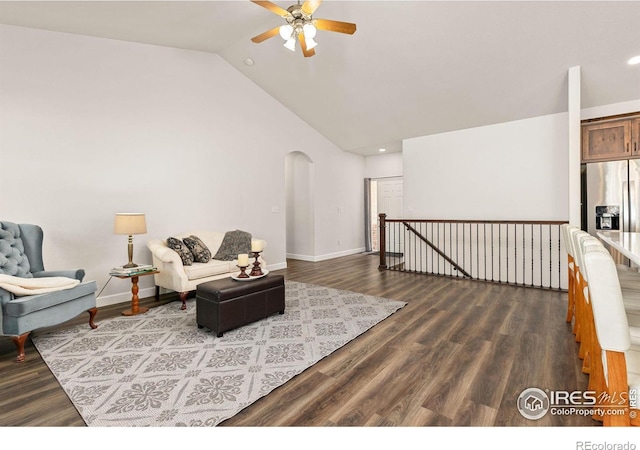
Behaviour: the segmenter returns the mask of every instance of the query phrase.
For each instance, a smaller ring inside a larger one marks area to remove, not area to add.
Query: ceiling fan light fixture
[[[295,38],[291,37],[292,38],[287,39],[287,41],[283,44],[285,48],[295,52]]]
[[[279,33],[280,35],[285,41],[291,39],[293,34],[293,29],[292,25],[288,24],[284,24],[286,25],[282,25],[279,29]]]
[[[314,19],[313,15],[323,0],[301,0],[285,9],[268,0],[250,0],[254,3],[270,11],[286,21],[284,25],[274,27],[252,38],[251,42],[260,43],[278,34],[285,41],[284,46],[291,51],[295,51],[295,41],[299,39],[304,57],[310,57],[315,55],[314,48],[318,45],[314,39],[319,30],[328,31],[352,35],[356,30],[356,24],[347,22],[325,19]]]

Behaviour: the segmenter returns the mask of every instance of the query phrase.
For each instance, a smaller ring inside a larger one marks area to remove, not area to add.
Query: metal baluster
[[[513,236],[514,254],[513,258],[514,264],[513,262],[514,268],[514,284],[518,285],[517,264],[517,224],[513,224]]]
[[[431,258],[431,268],[429,271],[429,273],[433,273],[433,249],[429,249],[429,255],[427,256],[430,260]],[[428,225],[430,229],[431,227],[431,239],[428,239],[432,242],[434,242],[433,233],[433,222],[432,222]]]
[[[483,252],[484,256],[484,270],[485,274],[484,279],[486,282],[487,278],[487,251],[486,230],[486,224],[487,223],[483,224],[483,230],[484,250]]]
[[[394,223],[392,222],[387,221],[388,225],[387,234],[388,243],[387,248],[387,257],[388,263],[389,261],[388,267],[390,270],[394,270],[394,265],[392,244],[393,240],[393,232]]]
[[[542,233],[543,233],[542,224],[540,224],[539,227],[539,231],[540,235],[539,239],[540,245],[540,277],[541,275],[540,282],[540,286],[542,287],[543,274],[543,270],[542,263],[543,259],[542,242],[543,242]]]
[[[401,224],[398,222],[396,222],[396,226],[395,230],[396,230],[397,262],[397,271],[403,271],[404,267],[404,261],[406,252],[404,248],[404,241],[402,248],[400,245],[400,228]]]
[[[506,224],[506,248],[505,246],[506,254],[506,282],[509,283],[509,224]]]
[[[561,289],[561,263],[562,259],[561,246],[561,238],[560,240],[561,235],[560,231],[561,229],[561,225],[556,225],[556,227],[558,231],[558,241],[557,239],[558,245],[558,289]]]
[[[549,282],[547,287],[551,288],[552,286],[552,253],[552,232],[551,225],[549,225]]]
[[[400,224],[399,222],[395,222],[394,230],[395,252],[394,250],[395,264],[394,266],[396,271],[402,271],[402,268],[404,256],[404,249],[400,247],[399,234],[398,228]]]
[[[398,271],[402,271],[404,266],[403,262],[405,255],[404,248],[400,248],[400,233],[399,231],[400,223],[396,221],[395,232],[395,240],[397,249],[396,254],[397,262],[396,266]]]
[[[392,247],[394,228],[393,230],[394,225],[395,227],[394,222],[388,222],[389,225],[388,230],[387,236],[388,236],[389,245],[387,247],[387,258],[389,262],[389,267],[391,270],[395,270],[394,266],[395,266],[393,247]]]
[[[476,268],[476,278],[478,278],[478,280],[480,276],[479,267],[479,225],[480,224],[476,223],[476,263],[477,261]]]
[[[404,260],[405,262],[404,267],[404,271],[407,272],[411,272],[411,270],[409,270],[411,254],[411,240],[410,236],[408,236],[406,232],[406,228],[401,228],[400,230],[402,231],[403,235],[403,241],[405,252],[405,256]]]
[[[445,246],[445,254],[449,254],[448,255],[452,253],[452,239],[451,241],[452,235],[452,224],[453,223],[449,222],[449,251],[447,252]],[[449,263],[450,276],[453,275],[453,268]]]
[[[395,236],[394,236],[396,244],[396,254],[397,262],[396,266],[398,271],[402,271],[403,262],[404,258],[404,248],[400,248],[400,237],[399,228],[400,224],[396,221],[394,231],[395,229]]]
[[[423,269],[423,259],[422,250],[426,244],[422,243],[420,249],[420,271],[424,273],[427,271]],[[420,227],[420,233],[426,236],[426,228],[423,232],[422,225],[423,225],[421,222]]]
[[[462,225],[463,238],[462,243],[462,249],[463,247],[462,256],[462,267],[466,268],[467,250],[470,250],[471,244],[467,245],[466,238],[466,236],[467,224],[463,222]],[[468,271],[472,274],[472,271],[470,267]]]
[[[419,273],[418,266],[418,237],[414,233],[413,238],[413,270],[415,273]],[[414,222],[413,223],[414,227],[416,227],[418,223]]]
[[[434,253],[435,253],[432,248],[431,251],[431,273],[434,274],[436,273],[437,260],[434,260]],[[437,226],[436,227],[436,232],[434,235],[434,225],[438,225],[433,223],[431,223],[432,239],[439,242],[437,234],[438,233]]]
[[[397,270],[397,264],[396,257],[397,257],[395,249],[393,245],[390,246],[391,253],[393,260],[393,270]],[[396,224],[396,222],[392,222],[392,226],[393,236],[391,240],[390,244],[395,244]]]
[[[387,221],[387,225],[386,242],[387,240],[386,249],[386,253],[387,269],[393,269],[392,249],[391,244],[392,240],[393,226],[393,222]]]
[[[495,281],[494,272],[494,227],[492,222],[491,225],[491,269],[492,281]]]
[[[522,268],[523,266],[522,275],[522,284],[525,285],[526,283],[526,264],[525,237],[525,224],[522,224]]]
[[[531,224],[530,229],[531,227],[531,286],[533,286],[534,282],[534,224]]]
[[[416,257],[417,249],[417,244],[416,237],[415,233],[412,233],[413,237],[413,253],[412,251],[414,261],[413,265],[413,269],[412,272],[415,273],[417,272],[417,261]],[[413,225],[415,229],[415,222],[413,222]]]
[[[502,239],[501,232],[501,224],[498,224],[498,281],[502,283],[501,272],[501,255],[502,251],[501,243]]]
[[[439,221],[438,224],[438,243],[437,247],[440,248],[440,227],[441,223]],[[440,275],[440,261],[441,257],[439,255],[437,259],[438,265],[438,275]]]

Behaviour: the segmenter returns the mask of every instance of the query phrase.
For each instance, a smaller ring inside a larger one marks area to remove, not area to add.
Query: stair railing
[[[566,221],[451,220],[423,219],[388,219],[383,212],[379,217],[379,230],[380,270],[387,270],[466,278],[477,280],[553,289],[567,289],[567,282],[566,255],[561,237],[560,226]]]

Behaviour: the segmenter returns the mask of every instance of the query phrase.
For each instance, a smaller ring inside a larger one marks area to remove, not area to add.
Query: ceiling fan
[[[286,20],[286,24],[271,29],[252,38],[251,40],[256,43],[260,43],[278,34],[285,40],[284,46],[291,51],[295,51],[296,38],[299,42],[304,56],[309,57],[315,55],[314,48],[317,44],[314,40],[317,30],[337,32],[347,34],[353,34],[356,30],[356,24],[345,22],[323,19],[313,19],[312,15],[319,6],[322,0],[306,0],[301,6],[299,0],[297,5],[293,5],[285,10],[271,1],[251,0],[253,2],[280,16]]]

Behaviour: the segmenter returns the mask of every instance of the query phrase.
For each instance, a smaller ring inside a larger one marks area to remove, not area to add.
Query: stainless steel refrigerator
[[[611,161],[586,164],[585,176],[586,198],[583,202],[583,220],[586,220],[586,231],[595,236],[598,231],[614,230],[640,232],[639,214],[640,208],[640,160],[636,159],[631,160]]]

